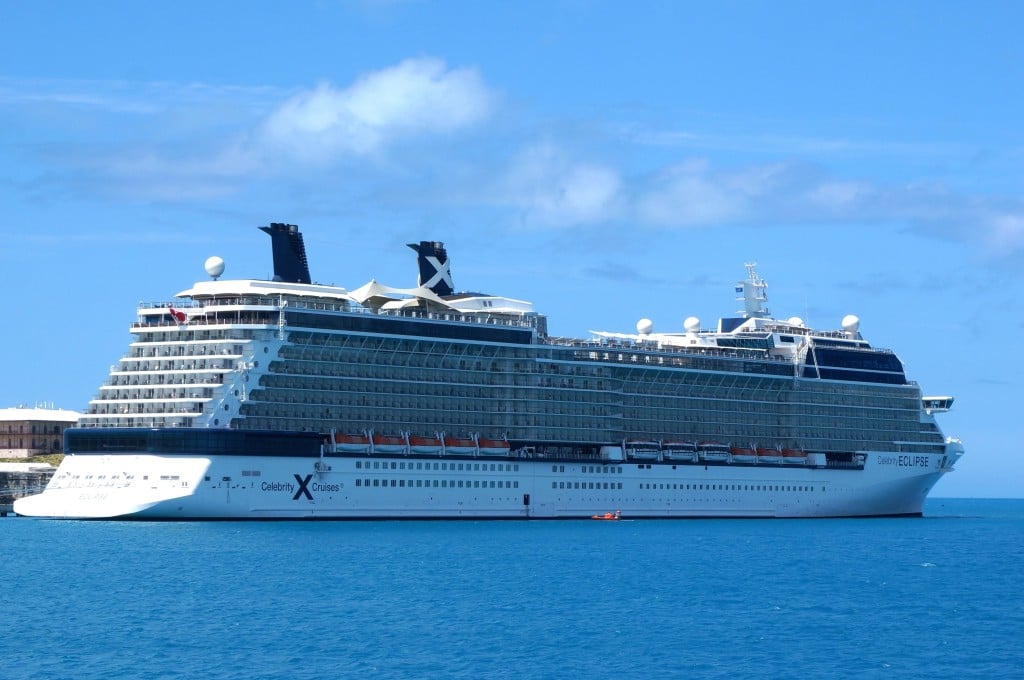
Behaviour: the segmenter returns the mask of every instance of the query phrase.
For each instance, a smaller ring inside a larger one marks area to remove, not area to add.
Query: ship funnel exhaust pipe
[[[271,236],[273,252],[274,276],[275,281],[294,283],[307,283],[311,282],[303,238],[296,225],[280,223],[271,223],[269,227],[258,227],[263,231]]]
[[[431,290],[439,296],[450,295],[455,292],[447,253],[442,242],[430,241],[422,241],[418,244],[412,243],[407,245],[417,253],[419,270],[418,284]]]

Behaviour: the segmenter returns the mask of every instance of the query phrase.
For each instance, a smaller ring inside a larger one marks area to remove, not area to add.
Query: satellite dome
[[[700,319],[694,316],[689,316],[684,321],[684,328],[687,332],[692,333],[697,332],[700,328]]]
[[[212,256],[207,259],[204,265],[206,273],[215,280],[222,275],[225,269],[225,262],[220,256]]]
[[[788,322],[791,326],[800,327],[804,327],[804,321],[800,317],[794,316],[790,318],[789,317]]]
[[[636,327],[638,333],[642,335],[649,335],[653,331],[654,325],[651,320],[646,318],[642,318],[637,322]]]
[[[851,334],[858,332],[860,324],[860,320],[856,315],[850,314],[843,317],[841,324],[844,331]]]

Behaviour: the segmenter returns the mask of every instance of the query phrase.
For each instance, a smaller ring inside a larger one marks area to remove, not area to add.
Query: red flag
[[[169,312],[175,320],[176,322],[180,324],[185,322],[187,317],[183,311],[177,310],[172,307],[169,308]]]

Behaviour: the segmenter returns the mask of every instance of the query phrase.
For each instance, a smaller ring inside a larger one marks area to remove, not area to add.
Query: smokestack
[[[422,241],[418,244],[406,244],[417,253],[419,270],[418,284],[431,290],[439,296],[450,295],[455,292],[447,253],[442,242],[428,241]]]
[[[271,223],[269,227],[258,227],[263,231],[271,236],[272,242],[274,270],[274,280],[293,283],[307,283],[311,282],[303,238],[296,225],[280,223]]]

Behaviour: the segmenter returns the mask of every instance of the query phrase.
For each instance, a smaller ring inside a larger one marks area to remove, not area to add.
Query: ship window
[[[552,472],[557,472],[557,466],[553,465],[552,468]]]
[[[463,487],[463,480],[459,480],[458,483],[458,487],[461,488]]]
[[[557,488],[557,482],[552,481],[552,488],[555,489]]]
[[[513,482],[513,483],[514,488],[519,488],[519,487],[518,481]]]
[[[375,487],[379,486],[379,481],[381,480],[375,479],[373,481],[373,486]]]
[[[433,480],[432,486],[435,487],[435,488],[439,486],[439,481],[435,479],[436,480]]]
[[[370,479],[364,479],[363,482],[363,486],[368,487],[370,486]]]
[[[358,479],[355,480],[356,484],[354,484],[358,487],[361,486],[361,479],[356,478]]]
[[[355,461],[355,468],[357,469],[361,469],[361,461]]]
[[[619,481],[617,489],[618,487],[618,489],[622,489],[623,487],[622,488],[622,483],[620,482]]]
[[[374,469],[379,469],[379,461],[374,461],[373,465]]]
[[[396,462],[391,462],[390,464],[390,468],[393,470],[397,469],[396,466]],[[403,465],[404,467],[404,462]]]
[[[480,484],[479,480],[475,480],[473,483],[474,488],[479,488]]]

